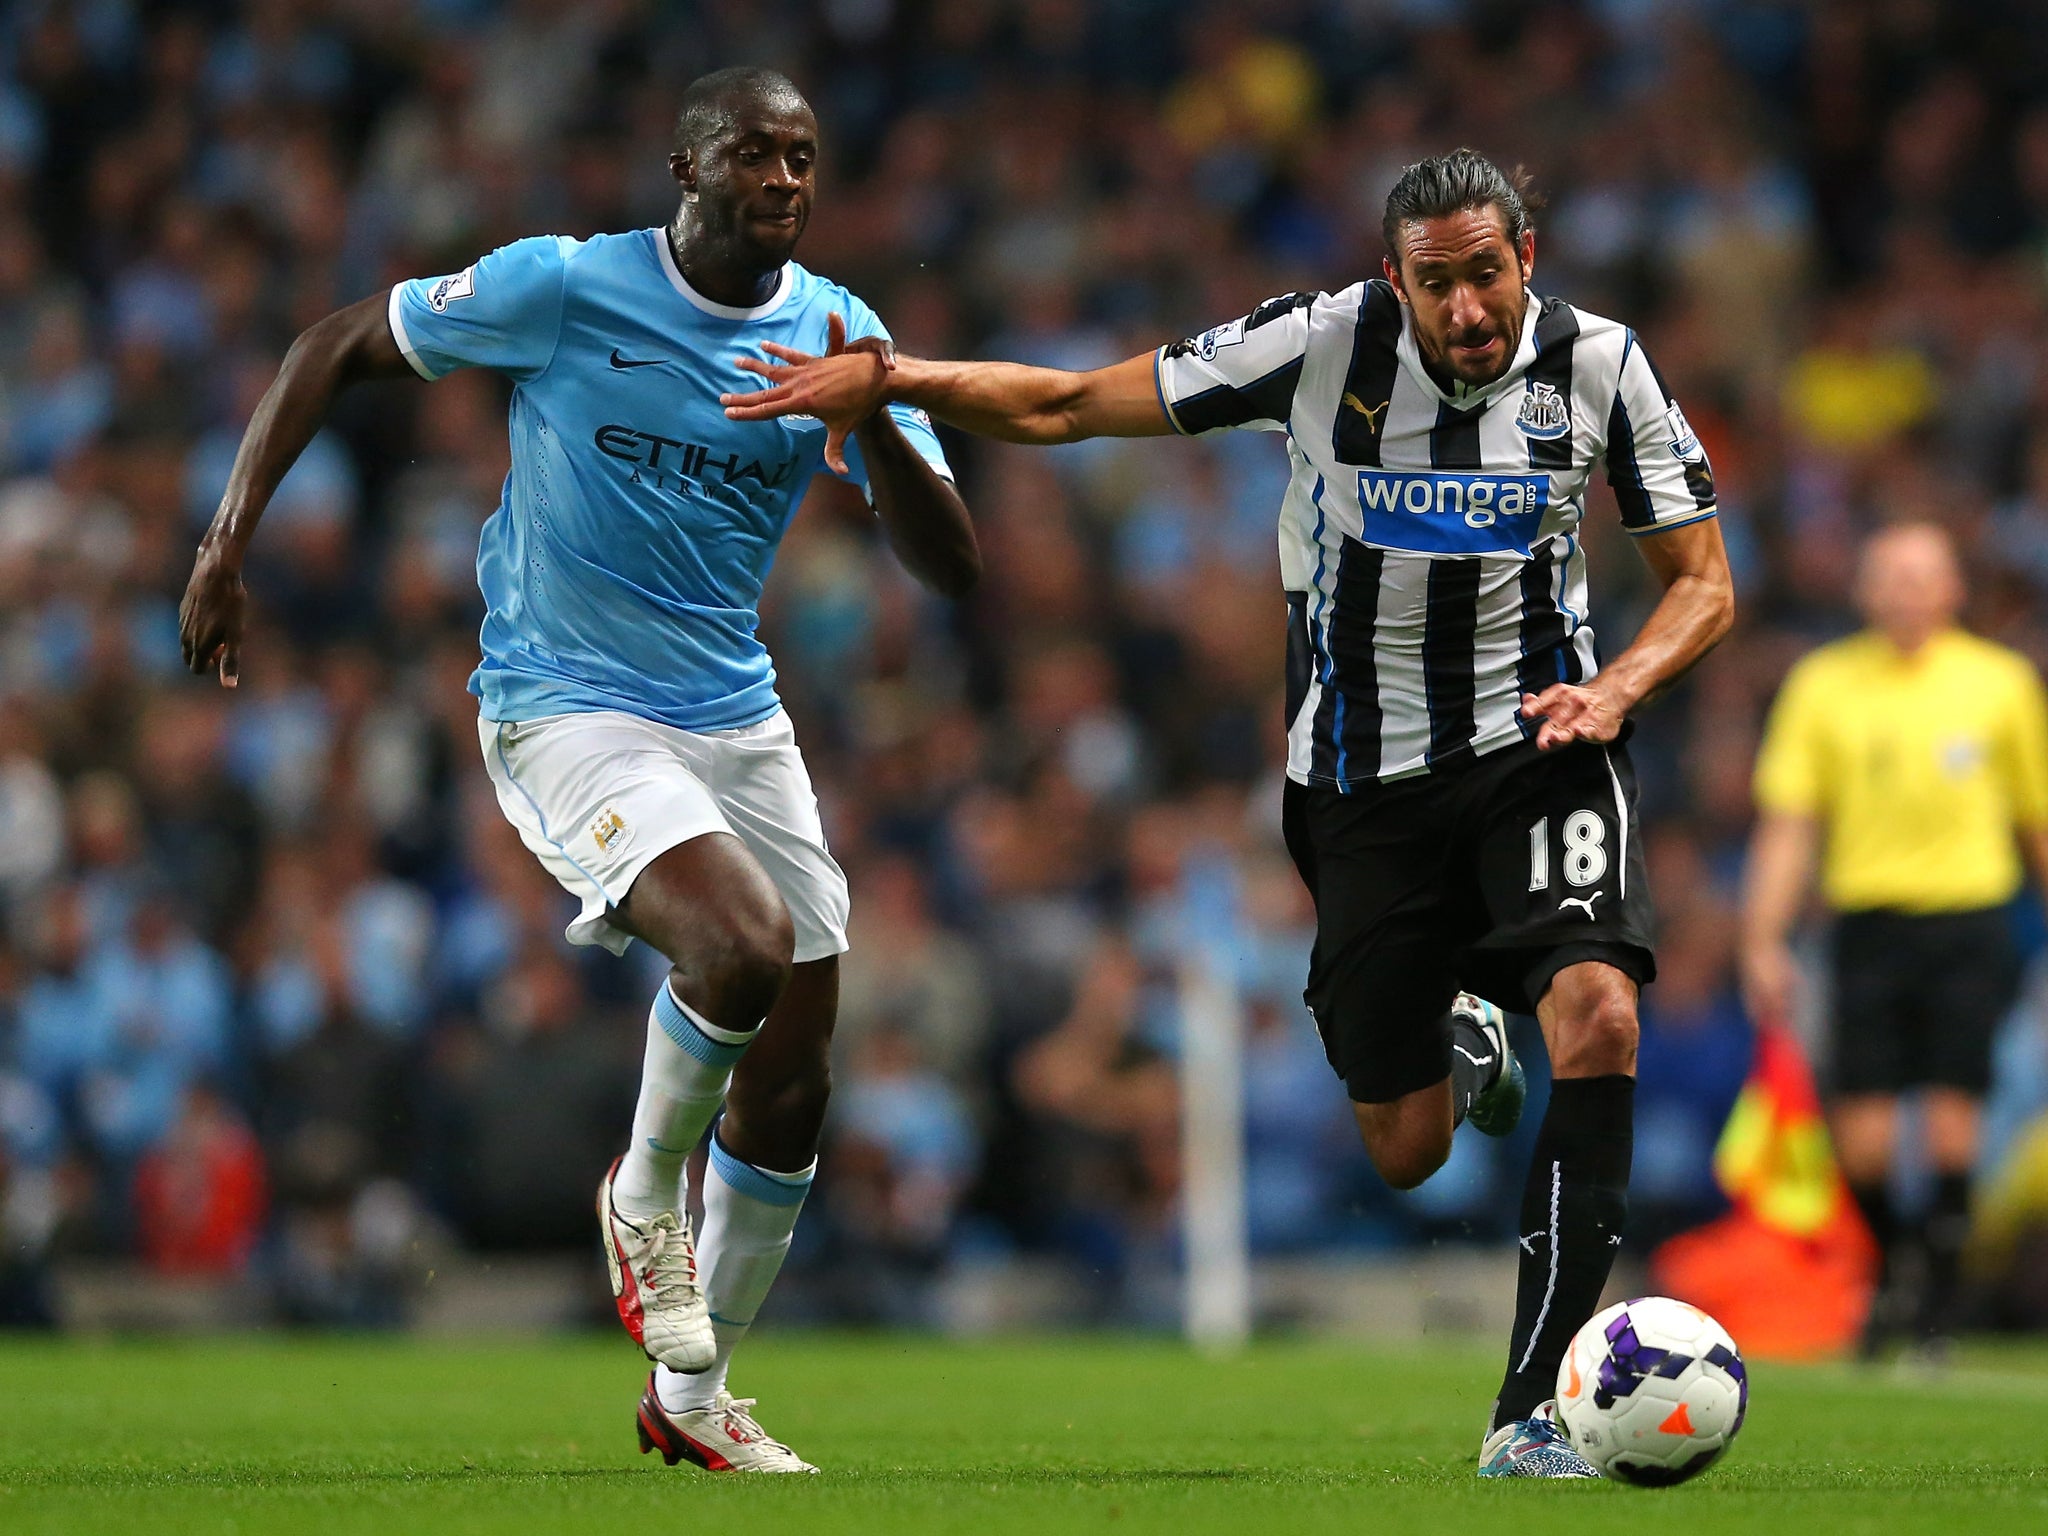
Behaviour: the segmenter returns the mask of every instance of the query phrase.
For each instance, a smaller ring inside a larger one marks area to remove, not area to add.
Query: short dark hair
[[[1477,151],[1462,147],[1447,154],[1431,157],[1406,166],[1387,197],[1381,233],[1390,259],[1399,262],[1398,231],[1402,224],[1491,206],[1500,208],[1509,242],[1517,247],[1530,226],[1530,213],[1542,203],[1534,193],[1531,175],[1519,165],[1508,173]]]
[[[808,104],[794,83],[780,71],[756,66],[733,66],[701,76],[685,89],[675,125],[674,150],[678,153],[696,148],[718,134],[724,127],[734,103],[780,97],[808,109]]]

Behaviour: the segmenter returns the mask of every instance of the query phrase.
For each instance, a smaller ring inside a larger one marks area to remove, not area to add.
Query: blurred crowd
[[[1643,1241],[1714,1210],[1710,1150],[1749,1061],[1729,953],[1757,722],[1790,660],[1852,624],[1846,584],[1859,536],[1887,517],[1930,516],[1954,528],[1973,561],[1975,626],[2048,660],[2048,72],[2048,14],[2019,0],[770,0],[13,0],[0,19],[0,1316],[43,1316],[50,1256],[133,1257],[166,1273],[254,1275],[279,1317],[369,1324],[399,1318],[422,1251],[587,1247],[587,1197],[627,1127],[654,958],[566,950],[564,898],[500,819],[474,751],[475,541],[506,470],[505,383],[479,372],[348,395],[273,502],[247,572],[257,617],[235,693],[180,671],[175,605],[251,408],[299,328],[402,277],[453,271],[514,237],[646,227],[674,210],[665,160],[680,86],[729,62],[781,66],[810,93],[826,131],[825,174],[801,260],[870,299],[907,350],[1093,367],[1241,313],[1263,296],[1377,274],[1381,201],[1402,163],[1464,142],[1532,170],[1542,191],[1536,286],[1636,326],[1712,455],[1744,603],[1739,630],[1637,735],[1664,949],[1645,1013],[1635,1205]],[[1443,1176],[1399,1198],[1372,1179],[1299,997],[1313,915],[1278,840],[1283,624],[1273,532],[1286,455],[1274,436],[1018,450],[947,436],[986,550],[984,585],[957,609],[921,593],[893,564],[856,496],[817,487],[780,556],[763,621],[855,900],[829,1147],[791,1273],[822,1315],[918,1322],[948,1266],[1037,1253],[1084,1268],[1105,1316],[1127,1316],[1175,1254],[1180,972],[1220,954],[1246,1010],[1251,1235],[1262,1253],[1507,1238],[1527,1146],[1463,1139]],[[1653,596],[1601,490],[1586,540],[1609,645],[1630,634]],[[2038,1029],[2017,1023],[2001,1051],[2004,1140],[2048,1097]]]

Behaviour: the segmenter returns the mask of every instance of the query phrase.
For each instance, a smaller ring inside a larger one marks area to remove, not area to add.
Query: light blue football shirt
[[[565,237],[527,238],[494,251],[457,275],[398,283],[389,298],[391,332],[413,368],[430,381],[463,366],[491,367],[515,381],[509,419],[512,465],[499,507],[482,530],[477,572],[486,603],[481,664],[470,681],[487,720],[518,721],[575,711],[620,710],[694,732],[734,728],[766,719],[778,709],[772,661],[757,635],[759,596],[781,538],[813,475],[823,466],[824,424],[808,417],[744,423],[727,419],[717,396],[763,384],[736,364],[769,340],[816,354],[826,347],[828,315],[842,313],[850,338],[888,334],[871,309],[843,288],[789,263],[770,299],[747,310],[718,304],[693,290],[675,264],[664,230],[650,229],[580,241]],[[906,436],[939,472],[951,476],[924,414],[890,407]],[[867,490],[856,444],[848,443],[849,478]]]

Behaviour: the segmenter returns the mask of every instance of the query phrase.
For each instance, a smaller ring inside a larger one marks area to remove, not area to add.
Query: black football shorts
[[[1576,744],[1544,753],[1522,742],[1454,769],[1350,790],[1288,782],[1282,818],[1288,848],[1316,904],[1318,927],[1305,994],[1333,1067],[1357,1103],[1388,1103],[1448,1075],[1451,1044],[1444,1017],[1455,992],[1468,990],[1513,1011],[1532,1012],[1558,970],[1584,960],[1605,961],[1644,984],[1654,977],[1653,918],[1636,818],[1636,782],[1625,745]]]
[[[1922,915],[1881,909],[1846,913],[1837,920],[1832,941],[1834,996],[1829,1078],[1834,1092],[1892,1094],[1929,1085],[1953,1087],[1982,1097],[1990,1085],[1992,1048],[1997,1028],[2019,997],[2023,965],[2005,908]]]

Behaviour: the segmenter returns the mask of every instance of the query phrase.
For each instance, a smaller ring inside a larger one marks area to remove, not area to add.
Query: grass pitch
[[[1656,1492],[1605,1484],[1480,1483],[1472,1474],[1479,1428],[1499,1368],[1492,1352],[1462,1345],[1389,1351],[1306,1343],[1263,1345],[1235,1361],[1209,1362],[1169,1344],[1097,1339],[989,1344],[788,1335],[751,1342],[735,1375],[769,1427],[827,1470],[822,1478],[720,1479],[638,1455],[631,1421],[644,1371],[622,1339],[451,1345],[389,1340],[96,1343],[0,1341],[0,1531],[16,1536],[119,1532],[739,1533],[1248,1533],[1500,1530],[1510,1536],[1620,1532],[2048,1532],[2048,1352],[1979,1349],[1942,1379],[1912,1381],[1884,1372],[1754,1366],[1750,1421],[1730,1456],[1693,1485]]]

